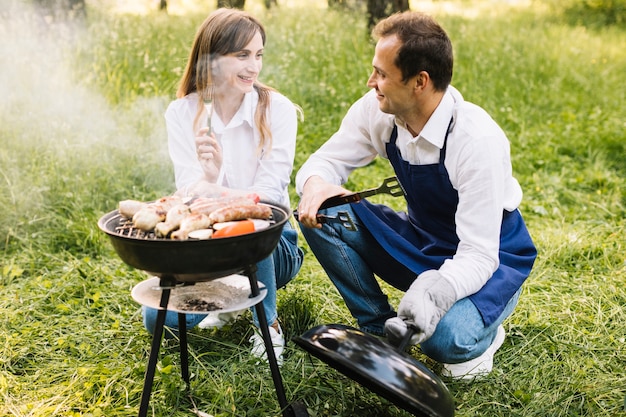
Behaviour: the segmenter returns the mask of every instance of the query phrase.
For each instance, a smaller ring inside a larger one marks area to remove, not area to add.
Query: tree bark
[[[327,0],[328,6],[330,8],[347,10],[362,11],[366,10],[366,0]]]
[[[243,10],[245,6],[245,0],[218,0],[217,3],[217,7],[219,8],[224,7],[241,9]]]
[[[409,0],[367,0],[368,27],[372,28],[378,21],[395,13],[409,10]]]
[[[35,4],[37,5],[49,15],[56,19],[66,19],[64,20],[80,19],[84,18],[86,14],[86,9],[85,0],[35,0]]]

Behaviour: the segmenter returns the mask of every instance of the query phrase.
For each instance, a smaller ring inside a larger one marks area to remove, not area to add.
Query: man
[[[516,306],[522,284],[528,276],[536,257],[536,251],[518,209],[522,196],[521,187],[512,175],[509,142],[504,133],[483,109],[466,101],[456,89],[450,86],[453,64],[452,45],[445,31],[429,16],[415,12],[404,12],[382,20],[373,30],[376,43],[372,73],[366,85],[372,89],[351,107],[337,132],[307,160],[297,174],[296,186],[301,198],[299,212],[302,233],[363,331],[400,340],[410,328],[416,330],[410,342],[420,345],[423,352],[443,365],[443,376],[468,379],[487,374],[492,370],[494,353],[503,344],[505,333],[501,324]],[[329,197],[350,193],[342,186],[353,170],[368,165],[377,156],[388,159],[406,193],[407,212],[395,212],[390,208],[365,201],[319,211],[330,215],[346,210],[356,223],[358,231],[349,231],[336,224],[319,224],[316,218],[320,205]],[[375,275],[405,292],[396,314],[378,284]]]

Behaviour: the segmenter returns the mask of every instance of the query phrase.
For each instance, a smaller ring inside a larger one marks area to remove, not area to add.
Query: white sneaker
[[[480,356],[474,359],[462,363],[454,364],[443,364],[442,376],[458,379],[462,379],[469,380],[488,375],[492,371],[493,365],[493,358],[495,353],[503,344],[505,337],[505,331],[502,325],[497,327],[497,333],[495,339],[486,351]]]
[[[283,362],[283,354],[285,343],[283,332],[279,325],[279,331],[277,331],[271,326],[269,326],[269,330],[275,355],[278,365],[281,366]],[[251,354],[261,359],[267,363],[266,347],[262,336],[259,329],[256,329],[249,341],[253,344]]]
[[[245,309],[226,313],[209,313],[198,325],[198,327],[203,329],[214,328],[220,329],[227,324],[232,322],[235,320],[247,310]]]

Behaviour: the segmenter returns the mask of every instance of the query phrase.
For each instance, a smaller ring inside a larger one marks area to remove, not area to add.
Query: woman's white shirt
[[[271,92],[271,101],[268,113],[268,122],[272,136],[270,149],[267,144],[262,150],[258,149],[260,137],[254,118],[258,101],[258,93],[254,90],[245,95],[242,104],[232,119],[225,125],[214,111],[211,119],[212,129],[223,150],[223,162],[220,174],[220,185],[235,189],[248,190],[258,193],[262,198],[290,207],[288,188],[294,162],[297,131],[297,113],[295,105],[284,96],[276,92]],[[176,187],[181,189],[202,179],[204,174],[197,157],[193,124],[197,111],[198,99],[197,94],[193,93],[170,103],[165,114],[168,137],[168,149],[174,167]]]

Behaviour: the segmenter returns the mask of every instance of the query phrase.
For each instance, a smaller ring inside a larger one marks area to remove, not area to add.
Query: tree
[[[245,0],[218,0],[217,2],[217,6],[218,8],[223,7],[235,8],[239,9],[243,9],[245,5]]]
[[[367,4],[368,26],[371,28],[380,20],[394,13],[409,10],[409,0],[367,0]]]
[[[224,7],[233,8],[244,9],[245,5],[245,0],[217,0],[217,8]],[[269,9],[273,6],[278,6],[277,0],[264,0],[265,8]],[[167,12],[167,0],[160,0],[159,9],[166,12]]]
[[[352,10],[365,9],[365,0],[327,0],[328,6],[330,8],[336,8],[347,9]]]
[[[53,17],[56,19],[79,19],[84,18],[86,13],[85,0],[35,0],[35,4],[48,15]]]
[[[217,8],[224,7],[233,8],[244,9],[245,5],[245,0],[217,0]],[[167,0],[160,0],[159,9],[163,11],[167,11]],[[266,8],[270,8],[271,4],[276,4],[276,0],[265,0],[265,4]]]

